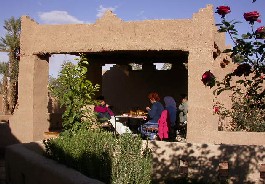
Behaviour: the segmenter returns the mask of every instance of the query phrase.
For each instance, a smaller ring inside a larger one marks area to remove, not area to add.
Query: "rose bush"
[[[219,103],[218,105],[214,104],[214,112],[220,115],[221,119],[227,118],[230,119],[230,130],[239,131],[265,131],[265,91],[264,87],[265,65],[265,55],[264,51],[265,47],[265,30],[263,25],[255,29],[256,23],[261,23],[260,14],[258,11],[247,12],[243,14],[244,19],[250,24],[250,31],[240,37],[238,35],[238,30],[234,27],[240,22],[234,21],[227,21],[226,17],[231,11],[230,7],[226,6],[218,6],[216,12],[217,14],[221,15],[222,20],[219,26],[219,32],[227,32],[230,37],[233,41],[234,45],[232,49],[228,49],[223,52],[229,53],[232,60],[237,66],[233,72],[229,73],[220,81],[216,81],[216,88],[213,93],[218,96],[222,92],[227,90],[231,91],[232,108],[227,108]],[[216,107],[218,107],[218,111],[216,111]]]
[[[235,74],[235,75],[240,77],[240,76],[244,75],[245,76],[249,76],[251,72],[251,67],[248,63],[244,63],[239,65],[238,66],[234,71],[233,74]]]

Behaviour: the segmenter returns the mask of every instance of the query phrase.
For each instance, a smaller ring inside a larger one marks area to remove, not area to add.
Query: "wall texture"
[[[40,25],[26,16],[22,16],[21,49],[21,57],[19,71],[18,101],[19,105],[13,116],[10,120],[10,126],[13,134],[22,142],[27,142],[35,140],[39,140],[43,138],[43,132],[48,131],[49,125],[47,88],[48,78],[48,65],[50,54],[62,53],[75,54],[82,52],[91,57],[90,63],[89,76],[92,82],[102,82],[99,61],[102,64],[109,62],[108,57],[110,53],[117,53],[123,51],[136,53],[140,51],[179,51],[187,53],[188,67],[187,76],[187,88],[189,101],[188,128],[187,138],[188,142],[197,143],[204,143],[249,144],[264,145],[265,133],[223,132],[218,132],[218,118],[213,115],[213,95],[211,90],[203,85],[201,81],[201,75],[208,70],[214,70],[216,73],[227,70],[218,66],[224,56],[218,53],[225,48],[225,33],[218,33],[215,24],[212,5],[208,5],[207,7],[199,10],[199,12],[193,14],[192,19],[174,20],[150,20],[130,22],[126,22],[115,16],[112,12],[108,12],[93,24],[57,25]],[[99,54],[105,56],[105,58],[97,59]],[[141,96],[147,92],[142,90]],[[120,81],[127,80],[120,77]],[[128,91],[132,88],[134,86],[129,86]],[[127,99],[129,95],[123,97]],[[177,86],[174,92],[177,91]]]

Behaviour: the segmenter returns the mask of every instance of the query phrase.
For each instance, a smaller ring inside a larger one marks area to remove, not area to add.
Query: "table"
[[[136,115],[129,116],[127,115],[128,116],[122,115],[116,115],[115,118],[115,130],[116,128],[116,123],[119,122],[123,124],[125,126],[129,127],[129,128],[132,132],[133,133],[139,133],[138,128],[147,121],[145,120],[146,116]]]

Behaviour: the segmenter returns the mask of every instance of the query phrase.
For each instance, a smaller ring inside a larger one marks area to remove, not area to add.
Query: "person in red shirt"
[[[110,109],[108,104],[106,102],[104,96],[100,96],[96,99],[99,101],[99,104],[94,107],[94,111],[95,111],[99,121],[100,122],[102,123],[108,121],[108,120],[112,118],[110,117],[115,115],[114,114],[111,109]]]

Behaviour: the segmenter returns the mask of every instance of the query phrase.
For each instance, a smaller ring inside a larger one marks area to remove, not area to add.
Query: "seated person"
[[[120,122],[116,121],[114,115],[114,114],[111,109],[110,109],[108,104],[106,104],[105,98],[102,96],[100,96],[96,99],[100,102],[99,103],[96,107],[95,105],[94,111],[96,112],[99,122],[104,123],[103,126],[107,125],[106,122],[108,123],[109,122],[114,129],[115,127],[115,131],[119,134],[127,133],[131,133],[131,130]]]
[[[149,121],[144,124],[140,127],[139,126],[139,130],[141,133],[142,137],[146,137],[151,140],[153,140],[155,137],[157,133],[158,127],[158,121],[160,117],[162,112],[164,109],[163,105],[159,102],[160,98],[158,94],[155,92],[153,92],[149,94],[148,97],[152,105],[150,109],[150,107],[146,107],[146,109],[148,113]]]
[[[179,110],[179,122],[183,124],[186,124],[187,122],[188,105],[188,100],[187,95],[183,94],[181,96],[181,102],[178,108]]]
[[[178,108],[179,114],[179,121],[178,130],[178,134],[182,134],[184,137],[185,139],[186,137],[186,133],[187,121],[188,105],[188,98],[186,94],[182,94],[181,97],[181,102]]]
[[[167,97],[164,97],[165,109],[168,111],[169,115],[170,126],[169,129],[169,137],[173,139],[175,139],[176,135],[175,136],[176,132],[175,133],[176,125],[176,116],[177,110],[176,103],[173,97],[169,96],[165,96]]]
[[[111,109],[110,110],[108,103],[107,105],[104,97],[105,96],[100,96],[96,99],[99,101],[99,104],[94,107],[94,111],[96,112],[97,117],[99,121],[99,122],[103,123],[106,122],[112,118],[110,117],[115,115],[114,114]]]

